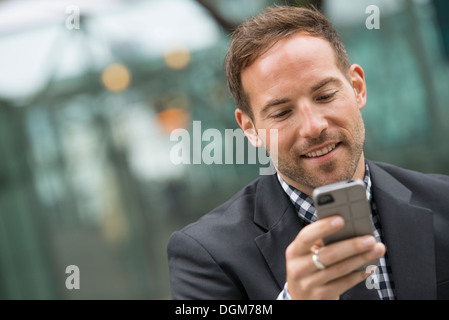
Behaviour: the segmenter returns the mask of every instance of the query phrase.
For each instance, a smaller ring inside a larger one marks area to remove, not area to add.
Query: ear
[[[357,102],[360,110],[364,108],[366,104],[366,100],[367,94],[365,78],[363,69],[358,65],[357,64],[353,64],[349,69],[349,74],[352,86],[354,90],[356,97]]]
[[[263,145],[263,144],[262,140],[258,136],[256,128],[250,116],[241,109],[237,108],[235,111],[235,117],[237,122],[243,131],[250,142],[254,147],[259,147]]]

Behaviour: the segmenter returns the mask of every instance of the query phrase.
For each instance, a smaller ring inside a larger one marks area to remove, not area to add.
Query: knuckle
[[[308,278],[305,278],[301,283],[301,287],[304,292],[307,292],[314,295],[316,294],[318,288],[317,288],[315,283],[312,279]]]
[[[292,243],[286,248],[285,255],[286,259],[289,260],[293,259],[295,256],[295,252],[294,243]]]
[[[357,252],[361,252],[365,251],[369,249],[369,244],[368,246],[366,240],[372,240],[372,244],[376,243],[375,242],[374,238],[372,239],[365,237],[361,237],[354,239],[353,244],[354,247]]]
[[[371,250],[371,251],[366,252],[364,255],[365,262],[368,262],[380,256],[379,255],[378,253]]]
[[[320,249],[319,256],[320,261],[326,266],[329,266],[341,260],[341,256],[340,252],[333,250],[326,250],[326,247]]]
[[[287,263],[286,270],[287,274],[287,278],[289,278],[295,280],[299,277],[298,276],[299,272],[297,267],[293,264],[291,263]]]
[[[297,281],[297,280],[302,278],[304,274],[304,267],[297,261],[293,262],[287,263],[287,275],[289,278],[294,280]]]
[[[310,225],[305,227],[299,232],[298,236],[298,240],[300,240],[304,242],[308,242],[311,241],[311,234],[310,227],[313,225]]]
[[[365,247],[362,240],[360,239],[354,239],[353,242],[353,246],[356,252],[361,252],[367,249]]]
[[[343,261],[334,265],[335,271],[338,274],[343,275],[349,273],[351,270],[348,262],[347,261]]]

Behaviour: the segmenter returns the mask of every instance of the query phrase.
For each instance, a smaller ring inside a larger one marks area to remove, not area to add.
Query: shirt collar
[[[317,220],[317,216],[314,207],[312,198],[306,194],[298,190],[283,180],[277,172],[277,176],[282,188],[288,196],[290,200],[295,207],[298,213],[298,215],[308,223],[311,223]],[[372,198],[371,187],[371,179],[370,174],[369,167],[365,162],[365,175],[364,180],[366,188],[366,192],[368,201],[371,202]]]

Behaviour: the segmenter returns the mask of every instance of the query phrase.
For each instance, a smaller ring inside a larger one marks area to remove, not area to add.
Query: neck
[[[280,175],[282,179],[295,188],[300,191],[308,195],[308,196],[312,196],[313,191],[316,187],[320,187],[318,185],[314,187],[304,185],[298,182],[291,179],[283,174],[276,168],[278,174]],[[364,157],[363,152],[362,153],[353,176],[348,178],[349,179],[359,179],[363,181],[365,176],[365,161]],[[339,181],[329,181],[329,184],[334,183]]]

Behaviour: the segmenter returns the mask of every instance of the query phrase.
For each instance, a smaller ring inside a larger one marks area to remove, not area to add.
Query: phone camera
[[[334,201],[334,199],[332,195],[330,194],[324,194],[326,195],[321,195],[318,199],[318,203],[319,205],[323,205],[331,203],[335,202]]]

